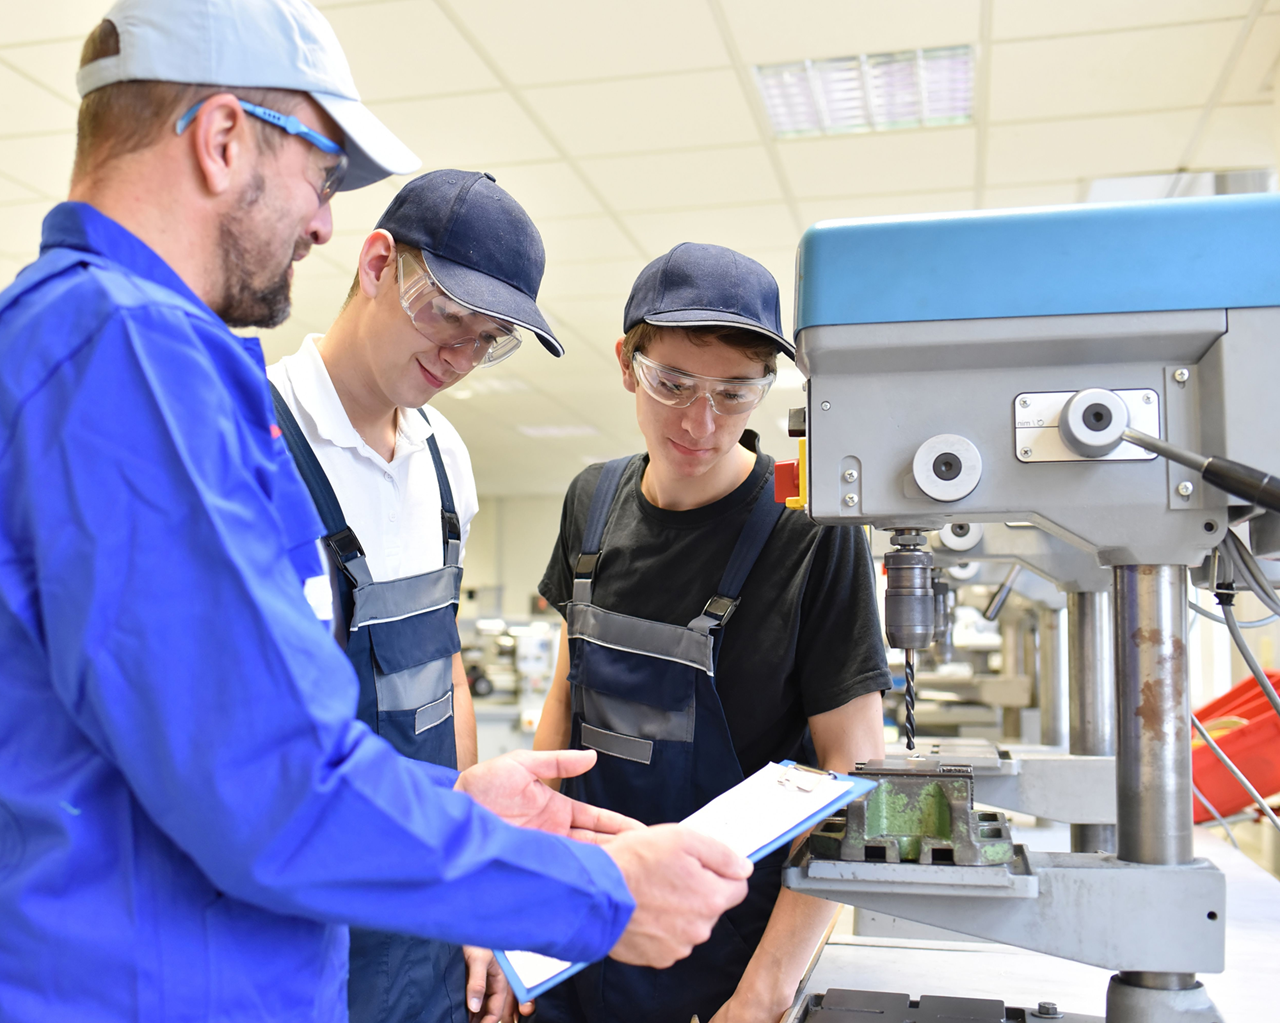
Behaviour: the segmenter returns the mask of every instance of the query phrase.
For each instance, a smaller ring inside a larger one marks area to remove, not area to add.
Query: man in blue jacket
[[[227,327],[276,324],[287,316],[291,263],[331,237],[330,195],[414,168],[416,160],[360,103],[332,29],[305,0],[121,0],[87,41],[78,81],[83,100],[71,199],[46,217],[40,256],[0,297],[0,1015],[7,1021],[345,1020],[346,924],[497,947],[664,966],[685,955],[744,894],[749,865],[718,843],[673,826],[648,829],[552,793],[538,779],[582,773],[595,759],[589,751],[501,758],[461,773],[402,757],[355,718],[358,687],[352,668],[313,611],[328,589],[316,543],[323,528],[287,454],[271,409],[259,344]]]

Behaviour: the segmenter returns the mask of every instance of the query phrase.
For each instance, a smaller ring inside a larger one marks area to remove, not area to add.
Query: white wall
[[[521,618],[529,616],[531,596],[535,594],[551,553],[560,523],[562,496],[480,497],[478,512],[472,524],[465,557],[463,582],[464,600],[460,609],[460,618],[476,617],[480,609],[476,602],[465,600],[465,591],[472,588],[498,586],[503,588],[501,613],[504,618]]]

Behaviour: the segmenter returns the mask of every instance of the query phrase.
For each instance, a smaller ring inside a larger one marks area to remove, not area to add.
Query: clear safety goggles
[[[451,350],[470,360],[471,366],[492,367],[512,355],[531,334],[526,328],[500,320],[457,301],[442,288],[416,253],[402,249],[398,254],[400,302],[418,332],[437,347]]]
[[[687,408],[704,395],[708,398],[715,413],[722,415],[740,415],[751,411],[762,401],[777,376],[773,373],[757,378],[715,378],[687,372],[659,364],[638,351],[633,354],[632,363],[634,375],[646,392],[656,400],[671,407]]]

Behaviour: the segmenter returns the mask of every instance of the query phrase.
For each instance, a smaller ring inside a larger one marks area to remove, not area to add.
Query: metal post
[[[1182,864],[1193,859],[1190,727],[1186,633],[1187,578],[1184,565],[1139,565],[1114,568],[1117,717],[1117,856],[1124,861],[1149,864]],[[1108,994],[1107,1023],[1217,1019],[1216,1011],[1193,974],[1128,971],[1112,978]]]
[[[1069,752],[1074,755],[1115,756],[1115,689],[1113,636],[1110,594],[1106,592],[1091,593],[1075,592],[1067,594],[1067,629],[1069,689]],[[1116,825],[1074,824],[1070,826],[1073,852],[1116,852]]]
[[[1000,674],[1004,676],[1015,676],[1022,673],[1020,663],[1022,648],[1022,642],[1016,616],[1010,614],[1000,619],[1002,668]],[[1021,709],[1017,707],[1005,707],[1003,711],[1002,732],[1004,739],[1015,742],[1022,742]]]
[[[1069,738],[1069,720],[1067,682],[1062,669],[1063,640],[1060,610],[1040,609],[1038,620],[1038,656],[1039,660],[1038,681],[1041,716],[1041,744],[1054,747],[1067,747]]]

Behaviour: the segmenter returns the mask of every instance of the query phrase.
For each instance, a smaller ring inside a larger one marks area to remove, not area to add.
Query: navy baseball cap
[[[692,327],[709,326],[739,327],[756,332],[773,341],[781,352],[795,359],[795,346],[782,335],[778,285],[771,273],[762,264],[724,246],[683,242],[646,266],[634,283],[624,311],[624,333],[644,321],[656,326]]]
[[[419,248],[431,275],[450,297],[489,316],[519,325],[535,333],[545,348],[558,358],[565,352],[535,303],[545,267],[545,253],[540,234],[523,208],[486,173],[448,169],[429,172],[407,183],[392,200],[375,227],[387,231],[397,242]]]

